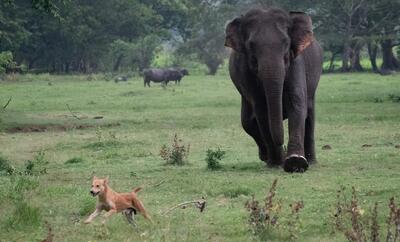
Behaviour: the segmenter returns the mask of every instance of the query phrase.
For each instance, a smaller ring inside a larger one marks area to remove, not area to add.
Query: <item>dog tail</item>
[[[136,187],[138,188],[135,188],[131,191],[135,193],[136,193],[142,190],[142,187]]]

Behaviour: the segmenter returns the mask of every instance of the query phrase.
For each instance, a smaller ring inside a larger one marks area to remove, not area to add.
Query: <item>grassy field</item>
[[[11,96],[12,100],[5,110],[0,111],[0,155],[17,170],[28,170],[34,175],[0,175],[0,241],[36,241],[46,238],[47,231],[44,220],[50,225],[56,241],[248,241],[261,239],[249,230],[248,213],[243,205],[254,193],[257,200],[262,200],[274,179],[278,179],[276,198],[284,204],[282,214],[288,214],[290,203],[303,199],[304,207],[300,214],[299,241],[344,241],[345,237],[339,233],[332,234],[332,215],[335,208],[336,192],[341,185],[357,188],[361,208],[368,210],[375,202],[379,202],[379,220],[384,224],[389,198],[393,196],[400,202],[400,149],[395,147],[400,144],[400,75],[382,76],[370,74],[336,74],[322,76],[317,97],[317,128],[316,135],[318,163],[304,174],[288,174],[279,169],[268,169],[259,161],[255,143],[242,129],[240,123],[240,99],[228,76],[187,76],[178,87],[173,84],[164,89],[154,83],[151,88],[144,88],[142,80],[132,79],[126,83],[105,82],[100,76],[89,78],[85,76],[20,76],[18,82],[0,82],[0,103],[2,107]],[[139,195],[153,218],[154,224],[147,223],[141,216],[137,217],[138,228],[133,230],[120,215],[111,217],[104,228],[99,218],[91,225],[83,225],[82,220],[94,209],[95,199],[89,195],[92,174],[102,177],[109,176],[112,188],[118,191],[129,191],[140,184],[144,188]],[[163,144],[171,145],[175,133],[191,148],[187,166],[166,166],[158,154]],[[163,211],[183,201],[198,199],[204,196],[208,201],[204,214],[193,208],[175,210],[166,216],[160,215]],[[221,163],[223,168],[218,171],[206,170],[206,150],[219,148],[227,152]],[[290,239],[282,221],[282,228],[270,231],[268,241],[282,241]],[[36,166],[25,168],[28,160]],[[332,149],[321,149],[328,144]],[[67,104],[79,121],[68,109]],[[385,226],[381,234],[383,239]]]

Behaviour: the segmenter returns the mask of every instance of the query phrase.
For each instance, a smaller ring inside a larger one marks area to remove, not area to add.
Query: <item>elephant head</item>
[[[282,100],[283,84],[291,61],[303,52],[303,50],[312,43],[313,39],[312,25],[310,17],[301,12],[287,12],[281,9],[274,8],[264,10],[258,9],[251,10],[244,15],[233,20],[227,25],[226,30],[225,46],[230,47],[240,55],[247,60],[247,66],[248,70],[255,78],[264,91],[267,104],[270,131],[274,143],[279,146],[283,144],[283,121]]]

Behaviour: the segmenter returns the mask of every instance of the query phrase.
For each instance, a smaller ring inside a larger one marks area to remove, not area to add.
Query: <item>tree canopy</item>
[[[30,71],[57,72],[55,73],[114,71],[128,70],[139,71],[152,65],[155,56],[162,48],[170,50],[174,55],[193,58],[207,67],[209,74],[215,74],[228,55],[223,45],[225,25],[227,21],[253,7],[279,6],[289,10],[305,11],[312,16],[316,35],[322,44],[325,51],[325,58],[331,62],[329,70],[334,70],[337,58],[341,60],[340,71],[364,71],[360,61],[367,52],[374,71],[384,73],[400,69],[400,65],[395,52],[396,46],[400,45],[400,2],[396,0],[328,0],[319,1],[311,0],[298,1],[290,0],[113,0],[102,1],[89,0],[9,0],[0,2],[0,52],[3,57],[3,69],[7,69],[4,63],[10,63],[10,53],[15,66],[24,66]],[[378,67],[376,59],[381,56],[383,64]]]

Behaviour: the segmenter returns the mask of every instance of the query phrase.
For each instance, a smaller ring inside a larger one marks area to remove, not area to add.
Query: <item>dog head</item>
[[[96,195],[102,194],[104,193],[108,184],[108,177],[104,179],[97,178],[95,175],[93,178],[90,192],[93,197],[98,196]]]

